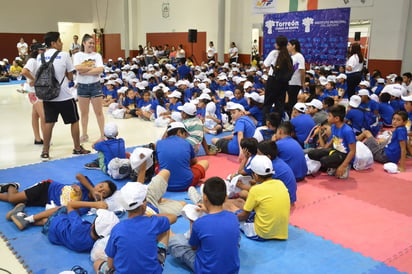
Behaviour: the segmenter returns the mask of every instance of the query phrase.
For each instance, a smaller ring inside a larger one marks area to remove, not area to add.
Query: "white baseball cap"
[[[132,169],[135,170],[139,168],[144,161],[146,161],[146,169],[150,168],[153,164],[152,153],[153,155],[153,150],[149,148],[143,147],[138,147],[133,150],[133,151],[130,156],[130,164]]]
[[[243,105],[236,103],[230,103],[230,101],[227,105],[227,110],[236,110],[245,111],[245,110],[243,106]]]
[[[390,162],[383,164],[383,166],[384,170],[388,172],[389,173],[399,173],[398,167],[396,163]]]
[[[302,113],[305,113],[306,109],[306,105],[303,103],[298,102],[298,104],[297,102],[294,106],[295,109]]]
[[[246,92],[245,97],[253,99],[253,100],[258,103],[262,103],[264,102],[264,98],[263,94],[261,97],[258,93],[254,92],[250,92],[252,93],[247,93]]]
[[[169,124],[167,128],[167,132],[171,131],[171,130],[180,128],[183,129],[187,132],[187,130],[185,126],[182,122],[173,122]]]
[[[196,110],[196,105],[192,103],[186,103],[182,106],[178,106],[178,110],[185,112],[187,114],[192,116],[196,114],[197,108]]]
[[[103,237],[109,236],[112,229],[119,221],[118,217],[114,214],[114,212],[104,209],[97,209],[96,214],[97,216],[94,222],[95,226],[95,230],[98,236]]]
[[[358,95],[361,96],[369,96],[370,95],[368,90],[366,89],[361,89],[358,91]]]
[[[349,106],[356,108],[358,108],[361,103],[361,97],[357,95],[353,95],[352,97],[351,95],[349,102]]]
[[[343,73],[341,73],[335,78],[338,79],[345,79],[346,80],[347,79],[347,75]]]
[[[323,76],[321,76],[320,78],[319,76],[319,81],[321,85],[326,85],[328,82],[327,78]]]
[[[147,185],[137,182],[128,182],[122,187],[120,191],[121,195],[119,195],[119,202],[123,207],[124,209],[129,211],[137,208],[142,205],[146,197],[147,193]]]
[[[359,86],[364,86],[368,88],[370,87],[370,83],[367,81],[361,81],[359,84]]]
[[[246,81],[243,86],[244,90],[245,89],[252,87],[253,87],[253,85],[250,81]]]
[[[323,105],[321,101],[317,99],[312,99],[312,101],[308,103],[306,103],[306,106],[312,106],[320,110],[323,109]]]
[[[202,99],[211,100],[211,99],[210,95],[204,92],[202,93],[201,94],[197,99],[202,100]]]
[[[176,90],[174,91],[170,94],[167,96],[170,98],[181,98],[181,94],[182,96],[181,92],[180,92]]]
[[[266,175],[273,174],[274,172],[272,162],[267,156],[263,155],[256,155],[252,160],[250,164],[250,167],[253,172],[258,175]]]
[[[104,135],[108,138],[115,138],[117,136],[118,132],[118,128],[116,124],[111,122],[112,123],[107,123],[104,127]]]

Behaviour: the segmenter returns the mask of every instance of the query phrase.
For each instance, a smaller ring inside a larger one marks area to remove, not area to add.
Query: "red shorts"
[[[196,186],[202,178],[205,178],[205,171],[204,167],[198,164],[196,164],[191,166],[191,170],[193,174],[193,177],[192,182],[190,186]]]

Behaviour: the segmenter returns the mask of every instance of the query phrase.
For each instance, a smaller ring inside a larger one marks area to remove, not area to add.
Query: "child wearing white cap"
[[[256,155],[252,160],[250,165],[253,173],[253,177],[257,184],[250,189],[248,196],[242,210],[237,212],[238,220],[241,221],[241,231],[249,238],[258,241],[263,241],[273,239],[279,239],[286,240],[288,237],[288,228],[290,209],[290,199],[288,191],[284,184],[280,180],[272,179],[273,171],[272,161],[266,155]],[[266,199],[260,199],[263,195]]]
[[[304,142],[305,140],[310,133],[310,132],[315,125],[315,123],[311,116],[311,115],[306,113],[307,109],[306,105],[303,103],[299,103],[299,102],[294,105],[291,116],[292,118],[290,121],[293,126],[294,126],[294,130],[296,137],[297,140],[303,148]]]
[[[118,134],[118,128],[116,124],[111,122],[104,125],[104,136],[95,142],[92,146],[98,153],[98,158],[91,162],[84,165],[85,169],[92,169],[101,170],[105,173],[107,173],[109,164],[112,159],[116,158],[125,159],[126,157],[126,153],[125,142],[123,138],[117,138]]]
[[[170,171],[171,175],[169,180],[168,191],[185,191],[189,186],[198,184],[201,179],[205,177],[205,173],[209,166],[209,162],[206,160],[196,160],[195,153],[193,147],[186,139],[188,135],[188,132],[184,124],[180,122],[171,122],[167,128],[167,136],[165,139],[157,141],[156,148],[157,158],[161,169],[166,169]]]
[[[147,216],[145,215],[147,204],[146,198],[148,190],[146,185],[136,182],[128,182],[121,190],[120,200],[128,214],[128,218],[118,223],[112,230],[105,251],[108,257],[107,261],[101,260],[96,260],[93,265],[97,273],[129,273],[131,268],[135,273],[161,273],[163,270],[169,236],[170,224],[176,222],[176,216],[171,214]]]
[[[230,154],[234,155],[238,155],[240,160],[243,157],[241,153],[240,142],[243,138],[253,137],[256,127],[250,117],[246,116],[244,107],[240,104],[234,103],[228,103],[227,108],[230,112],[233,122],[235,122],[235,126],[232,135],[227,136],[220,138],[213,138],[211,143],[218,147],[222,153]]]
[[[351,126],[353,130],[356,135],[360,134],[363,129],[364,125],[364,111],[362,111],[359,107],[361,103],[361,97],[357,95],[352,95],[349,101],[348,108],[345,118],[345,122]]]

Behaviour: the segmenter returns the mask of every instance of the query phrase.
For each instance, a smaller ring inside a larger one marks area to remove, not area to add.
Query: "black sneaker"
[[[11,214],[11,219],[20,230],[23,230],[29,226],[30,222],[24,219],[28,216],[27,215],[25,212],[18,212],[12,215]]]
[[[12,186],[14,187],[18,190],[20,186],[20,184],[16,182],[12,182],[8,183],[0,184],[0,193],[4,193],[8,192],[9,187]]]
[[[94,170],[98,170],[100,169],[98,161],[95,161],[88,163],[83,166],[87,169]]]
[[[6,214],[6,219],[10,221],[11,220],[11,216],[18,213],[19,212],[23,212],[25,208],[26,205],[24,203],[20,203],[18,204],[11,210]]]

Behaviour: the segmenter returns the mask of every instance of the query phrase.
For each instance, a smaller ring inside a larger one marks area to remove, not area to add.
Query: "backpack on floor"
[[[53,64],[54,60],[60,51],[56,51],[46,63],[44,53],[41,54],[41,61],[42,63],[38,70],[37,70],[34,83],[34,87],[36,95],[39,99],[47,101],[51,100],[55,98],[59,95],[61,86],[63,82],[64,76],[62,82],[60,82],[56,79],[55,74],[55,70]]]

